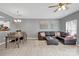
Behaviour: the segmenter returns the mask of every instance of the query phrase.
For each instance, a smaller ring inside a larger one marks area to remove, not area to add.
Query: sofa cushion
[[[50,36],[50,32],[45,32],[46,36]]]
[[[60,32],[55,32],[55,36],[58,37],[60,37]]]
[[[69,35],[67,34],[69,33],[61,32],[60,31],[61,37],[65,37]]]
[[[45,37],[45,32],[41,32],[40,35],[43,37]]]
[[[55,32],[50,32],[51,37],[52,36],[55,36]]]
[[[67,36],[66,35],[65,40],[73,40],[74,39],[73,36]]]

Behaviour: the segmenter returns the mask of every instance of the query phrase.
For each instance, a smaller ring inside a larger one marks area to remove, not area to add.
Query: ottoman
[[[47,43],[47,45],[58,45],[58,40],[54,37],[48,36],[46,37]]]

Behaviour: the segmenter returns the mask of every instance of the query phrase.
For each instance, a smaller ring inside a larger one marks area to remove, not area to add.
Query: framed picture
[[[0,21],[0,31],[9,31],[10,29],[10,22],[8,21]]]
[[[40,21],[40,29],[48,29],[48,21]]]

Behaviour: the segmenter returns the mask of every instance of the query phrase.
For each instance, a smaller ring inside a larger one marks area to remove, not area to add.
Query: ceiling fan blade
[[[56,6],[49,6],[49,8],[56,7],[58,7],[58,5],[54,5]]]
[[[55,11],[54,9],[54,12],[57,12],[59,8],[58,7]]]

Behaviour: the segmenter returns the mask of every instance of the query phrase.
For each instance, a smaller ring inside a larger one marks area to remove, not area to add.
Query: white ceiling
[[[79,4],[78,3],[74,3],[73,5],[73,3],[67,6],[70,8],[67,10],[60,11],[54,12],[53,11],[57,8],[48,8],[48,6],[52,5],[56,5],[54,4],[50,3],[52,4],[48,3],[0,3],[0,11],[1,11],[11,16],[16,17],[17,13],[16,12],[18,9],[19,11],[22,16],[19,17],[22,18],[49,18],[56,19],[64,17],[79,10]]]

